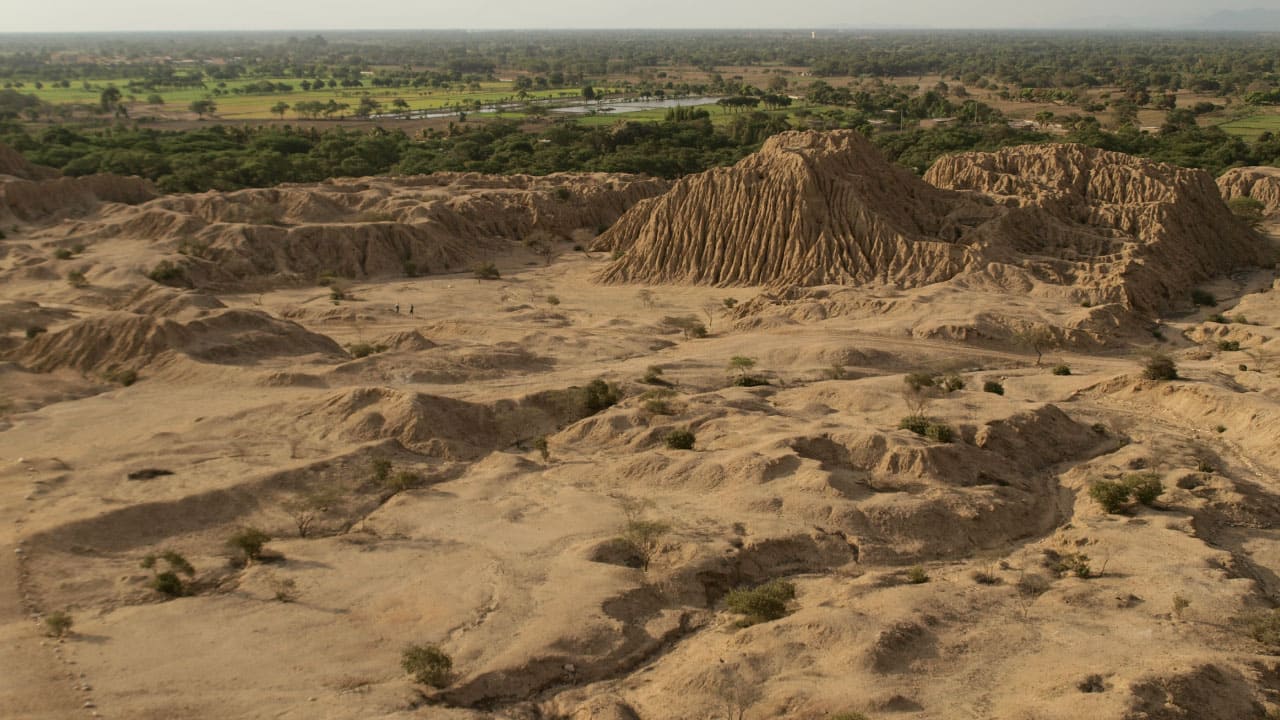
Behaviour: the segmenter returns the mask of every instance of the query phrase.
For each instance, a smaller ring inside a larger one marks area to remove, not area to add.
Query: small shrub
[[[347,346],[349,354],[353,357],[359,359],[375,354],[384,352],[389,348],[382,344],[360,343],[355,343]]]
[[[328,287],[334,285],[337,281],[337,277],[331,273],[322,273],[317,279],[317,285],[324,287]]]
[[[171,286],[184,286],[188,284],[186,272],[183,268],[168,260],[161,260],[148,274],[148,278],[158,283]]]
[[[613,406],[621,400],[621,394],[618,386],[607,383],[604,379],[594,379],[582,391],[582,401],[584,409],[590,414],[594,414]]]
[[[1229,324],[1228,320],[1225,316],[1220,313],[1215,313],[1206,317],[1206,322],[1213,322],[1219,324]]]
[[[1070,367],[1065,364],[1058,364],[1052,368],[1052,374],[1058,376],[1070,376],[1072,373]]]
[[[185,595],[188,589],[186,584],[179,575],[194,576],[195,571],[193,566],[180,554],[169,549],[159,555],[149,554],[141,561],[140,566],[153,572],[151,587],[157,591],[170,597],[179,597]],[[161,571],[158,563],[163,559],[168,569]]]
[[[437,688],[442,688],[448,685],[451,677],[453,662],[450,656],[437,646],[430,645],[411,645],[402,650],[401,666],[404,671],[412,676],[417,682]]]
[[[984,570],[975,570],[971,575],[972,579],[977,583],[983,585],[997,585],[1001,584],[1002,580],[999,575],[988,569]]]
[[[926,437],[936,442],[945,443],[951,442],[954,434],[952,428],[946,424],[929,422],[926,426],[924,434]]]
[[[947,393],[955,392],[963,389],[966,385],[965,380],[957,374],[950,374],[942,379],[940,386]]]
[[[1240,345],[1238,341],[1232,340],[1222,340],[1217,343],[1217,347],[1220,352],[1234,352],[1240,350]]]
[[[1185,610],[1189,607],[1190,601],[1181,595],[1175,594],[1172,599],[1172,608],[1174,617],[1181,619]]]
[[[1238,370],[1242,372],[1244,372],[1248,371],[1248,365],[1243,363],[1242,363],[1238,365]]]
[[[917,372],[904,375],[904,383],[913,391],[918,392],[925,388],[932,387],[935,385],[935,379],[932,374]]]
[[[923,584],[928,582],[930,578],[924,567],[917,565],[908,569],[907,574],[907,579],[910,584]]]
[[[1097,434],[1105,436],[1109,434],[1109,431],[1107,427],[1104,423],[1098,422],[1091,425],[1091,430]]]
[[[330,298],[335,304],[341,301],[350,299],[350,297],[344,289],[336,285],[332,285],[330,288]]]
[[[733,379],[733,386],[748,387],[768,386],[772,384],[766,379],[759,376],[751,375],[743,375]]]
[[[1202,458],[1197,461],[1197,471],[1202,473],[1211,474],[1215,472],[1215,467],[1207,460]]]
[[[678,450],[692,450],[696,440],[694,433],[687,430],[671,430],[664,438],[666,444],[668,448]]]
[[[1081,579],[1087,579],[1093,576],[1093,572],[1089,562],[1089,557],[1082,553],[1069,553],[1061,556],[1053,567],[1055,571],[1061,575],[1066,574],[1072,574]]]
[[[1163,486],[1157,473],[1141,473],[1126,476],[1123,483],[1134,499],[1143,505],[1150,506],[1158,499],[1163,492]]]
[[[417,277],[420,273],[419,268],[415,262],[411,261],[403,261],[402,268],[403,273],[406,277],[413,278]]]
[[[389,488],[397,492],[402,492],[422,485],[422,477],[417,473],[408,470],[404,470],[397,473],[386,481],[385,485]]]
[[[539,453],[543,462],[548,462],[550,459],[550,453],[548,440],[545,436],[541,436],[534,440],[534,447]]]
[[[549,305],[553,306],[557,306],[561,304],[561,302],[558,296],[552,294],[545,297],[545,302]]]
[[[1130,490],[1124,483],[1105,480],[1099,480],[1090,487],[1089,494],[1107,513],[1117,514],[1123,511],[1126,506],[1130,496]]]
[[[830,720],[870,720],[865,714],[858,712],[842,712],[830,717]]]
[[[241,553],[242,559],[247,562],[256,561],[261,559],[264,546],[272,537],[260,529],[249,527],[243,527],[225,542],[228,547]]]
[[[61,611],[54,611],[44,616],[44,623],[47,634],[52,637],[59,638],[65,637],[70,631],[73,625],[73,619],[68,613]]]
[[[1156,328],[1151,331],[1151,334],[1154,339],[1160,342],[1163,342],[1167,339],[1163,332],[1160,328]]]
[[[296,581],[290,578],[272,581],[273,596],[276,601],[283,603],[291,603],[297,600],[299,595],[296,586]]]
[[[726,297],[722,299],[722,303],[723,307],[727,310],[731,310],[737,306],[738,302],[737,298],[730,297]]]
[[[1215,426],[1214,431],[1221,434],[1226,432],[1227,428],[1225,425],[1220,424]]]
[[[85,275],[82,271],[69,271],[66,277],[67,281],[72,287],[79,288],[84,288],[90,286]]]
[[[567,187],[558,187],[555,191],[556,198],[561,201],[566,201],[572,198],[572,193]]]
[[[1190,293],[1190,298],[1193,304],[1197,306],[1213,306],[1217,304],[1216,298],[1209,292],[1199,289],[1193,289]]]
[[[39,335],[47,332],[47,329],[41,326],[28,326],[25,331],[25,335],[27,339],[33,339]]]
[[[999,381],[989,380],[984,382],[983,389],[984,392],[1000,395],[1004,395],[1004,387]]]
[[[644,383],[652,385],[668,385],[671,384],[662,379],[663,370],[660,366],[654,365],[650,365],[646,370],[641,380]]]
[[[500,279],[501,275],[497,267],[491,262],[483,262],[475,265],[472,269],[473,275],[478,281],[489,280],[495,280]]]
[[[919,435],[925,435],[929,426],[929,422],[927,418],[917,415],[911,415],[905,417],[900,420],[899,427],[901,429],[909,430]]]
[[[392,466],[391,461],[385,458],[374,458],[371,462],[371,469],[374,482],[380,485],[387,484]]]
[[[1162,354],[1156,354],[1149,358],[1144,367],[1144,376],[1146,379],[1159,381],[1169,381],[1178,379],[1177,368],[1175,363],[1168,355]]]
[[[1280,648],[1280,608],[1270,610],[1260,610],[1248,613],[1236,619],[1238,623],[1246,635],[1269,648]]]
[[[795,597],[795,586],[791,583],[781,580],[774,580],[750,590],[738,589],[730,591],[725,598],[726,608],[745,617],[739,623],[744,626],[780,619],[786,615],[787,603]]]
[[[671,331],[680,331],[686,339],[698,339],[707,337],[708,333],[705,324],[693,316],[668,316],[661,319],[660,324],[664,329]]]
[[[623,529],[621,539],[634,555],[640,559],[640,569],[647,572],[652,560],[658,553],[662,546],[661,539],[670,529],[670,525],[663,522],[631,518]]]
[[[644,401],[643,408],[646,412],[656,415],[668,416],[678,414],[676,409],[668,400],[657,398],[654,398]]]
[[[1043,575],[1037,574],[1027,574],[1019,578],[1016,586],[1019,594],[1025,597],[1033,597],[1038,596],[1048,591],[1051,586],[1050,580]]]
[[[1238,314],[1231,317],[1230,319],[1232,323],[1246,325],[1251,324],[1247,317],[1241,314]]]
[[[834,362],[831,366],[823,371],[824,377],[829,380],[841,380],[847,378],[847,372],[843,365]]]
[[[54,257],[59,260],[67,260],[71,259],[74,255],[72,251],[66,248],[60,248],[55,251]]]

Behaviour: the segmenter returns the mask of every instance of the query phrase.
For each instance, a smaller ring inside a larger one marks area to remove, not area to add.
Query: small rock
[[[84,702],[83,707],[86,708],[92,708],[96,707],[95,704],[91,701],[88,701],[88,700]]]
[[[576,668],[574,664],[568,663],[563,666],[565,671],[571,673],[575,672]]]

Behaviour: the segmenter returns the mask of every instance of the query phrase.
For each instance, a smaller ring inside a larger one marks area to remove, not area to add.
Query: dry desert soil
[[[741,164],[673,182],[624,175],[368,177],[229,193],[161,197],[138,178],[63,178],[0,151],[0,718],[377,718],[633,720],[735,718],[989,718],[1264,719],[1280,711],[1280,294],[1275,223],[1253,230],[1230,213],[1224,200],[1248,194],[1280,213],[1280,177],[1265,169],[1240,169],[1223,178],[1087,148],[1054,144],[943,158],[923,180],[888,164],[856,133],[783,133]],[[420,683],[400,665],[408,645],[435,645],[453,661],[446,676]],[[192,565],[175,594],[154,587],[172,552]],[[245,558],[227,539],[249,527],[271,536],[259,558]],[[1155,353],[1176,363],[1176,380],[1145,376]],[[48,623],[61,612],[74,624],[59,638]],[[1095,489],[1120,488],[1109,513]]]

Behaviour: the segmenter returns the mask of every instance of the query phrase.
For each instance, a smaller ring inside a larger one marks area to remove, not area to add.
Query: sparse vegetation
[[[906,575],[908,583],[913,584],[923,584],[929,581],[930,577],[924,567],[919,565],[916,565],[909,568]]]
[[[1172,358],[1162,353],[1151,356],[1147,361],[1144,367],[1144,376],[1146,379],[1159,381],[1170,381],[1178,379],[1177,367]]]
[[[1280,608],[1267,610],[1257,610],[1246,613],[1236,619],[1236,623],[1247,636],[1270,649],[1280,649]]]
[[[364,342],[349,344],[347,347],[349,354],[354,358],[359,359],[387,351],[389,347],[384,344],[376,344]]]
[[[557,306],[561,304],[559,297],[553,294],[545,296],[544,301],[549,305],[553,306]]]
[[[622,540],[641,562],[640,570],[647,571],[653,559],[661,548],[661,540],[671,529],[669,524],[664,522],[641,519],[633,516],[629,518],[623,529],[621,536]]]
[[[726,608],[743,616],[739,623],[743,627],[755,624],[780,619],[786,615],[788,602],[795,598],[796,589],[793,584],[779,579],[775,579],[752,589],[736,589],[729,592],[725,598]]]
[[[1000,395],[1004,395],[1004,387],[1001,382],[993,380],[984,381],[983,390],[985,392]]]
[[[1060,575],[1070,574],[1082,579],[1087,579],[1095,576],[1088,555],[1081,553],[1069,553],[1056,557],[1051,568]]]
[[[327,513],[341,501],[341,494],[337,487],[325,485],[305,492],[284,502],[283,507],[293,520],[300,538],[305,538],[310,536],[315,524],[323,515]]]
[[[189,283],[185,269],[169,260],[161,260],[148,274],[148,278],[155,282],[166,285],[178,287],[187,286]]]
[[[1089,490],[1090,497],[1100,504],[1107,513],[1119,514],[1128,509],[1130,500],[1134,500],[1143,505],[1152,505],[1163,492],[1163,486],[1158,475],[1154,473],[1132,473],[1117,481],[1100,480],[1093,483]]]
[[[247,563],[261,560],[265,544],[271,540],[271,536],[259,529],[251,527],[242,527],[226,541],[227,548],[239,553],[238,560]]]
[[[66,278],[68,283],[74,288],[81,289],[88,287],[89,283],[83,271],[74,270],[67,273]]]
[[[1242,222],[1252,228],[1257,228],[1265,218],[1266,206],[1262,201],[1246,196],[1240,196],[1229,200],[1227,204],[1232,214]]]
[[[271,584],[273,594],[273,598],[277,601],[283,603],[288,603],[295,602],[299,596],[295,580],[291,578],[286,578],[282,579],[272,579]]]
[[[618,403],[622,397],[620,389],[615,385],[598,378],[592,381],[582,389],[582,405],[587,414],[594,414],[604,410]]]
[[[453,662],[451,657],[435,644],[415,645],[407,646],[402,652],[401,666],[404,671],[413,677],[416,682],[438,688],[446,687],[451,681]]]
[[[1233,340],[1222,340],[1217,343],[1217,349],[1221,352],[1235,352],[1240,350],[1240,342]]]
[[[1072,372],[1069,366],[1065,364],[1059,364],[1052,368],[1052,374],[1058,376],[1070,376]]]
[[[493,262],[483,262],[475,265],[472,269],[473,276],[479,281],[490,280],[496,280],[501,278],[501,273]]]
[[[25,337],[29,340],[47,332],[47,328],[40,326],[28,326],[25,331]]]
[[[533,444],[535,449],[539,452],[541,458],[544,463],[549,462],[551,457],[548,440],[546,436],[540,436],[535,439]]]
[[[641,382],[652,385],[670,385],[670,383],[662,378],[664,371],[660,366],[652,365],[646,369],[645,374],[641,377]]]
[[[126,387],[130,386],[136,383],[138,379],[138,375],[136,371],[131,369],[112,369],[103,374],[104,380]]]
[[[705,325],[694,316],[668,316],[661,319],[660,326],[668,332],[680,331],[686,339],[695,339],[707,337],[708,333]]]
[[[154,590],[170,597],[179,597],[188,593],[188,584],[182,580],[181,575],[185,575],[189,578],[194,576],[195,572],[194,568],[183,555],[171,550],[166,550],[159,555],[149,554],[144,557],[140,564],[142,568],[151,570],[153,574],[151,586]],[[164,561],[165,569],[161,570],[160,561]]]
[[[55,259],[60,260],[67,260],[71,259],[75,256],[70,249],[64,248],[58,248],[54,254]]]
[[[694,433],[688,430],[676,429],[667,433],[664,439],[668,448],[678,450],[692,450],[696,440]]]
[[[392,462],[388,459],[379,457],[371,459],[371,470],[374,483],[381,486],[387,484],[392,467]]]
[[[54,611],[45,615],[43,619],[46,632],[50,637],[61,638],[69,634],[74,623],[71,615],[63,611]]]

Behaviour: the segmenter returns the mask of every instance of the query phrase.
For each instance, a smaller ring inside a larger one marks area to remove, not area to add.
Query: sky
[[[1160,27],[1186,26],[1214,11],[1270,6],[1275,0],[1218,0],[1210,5],[1202,0],[1071,0],[790,0],[651,0],[620,2],[601,0],[380,0],[369,2],[321,0],[221,0],[196,2],[177,0],[0,0],[0,32],[355,29],[668,28],[784,28],[815,29],[837,27],[999,28]]]

